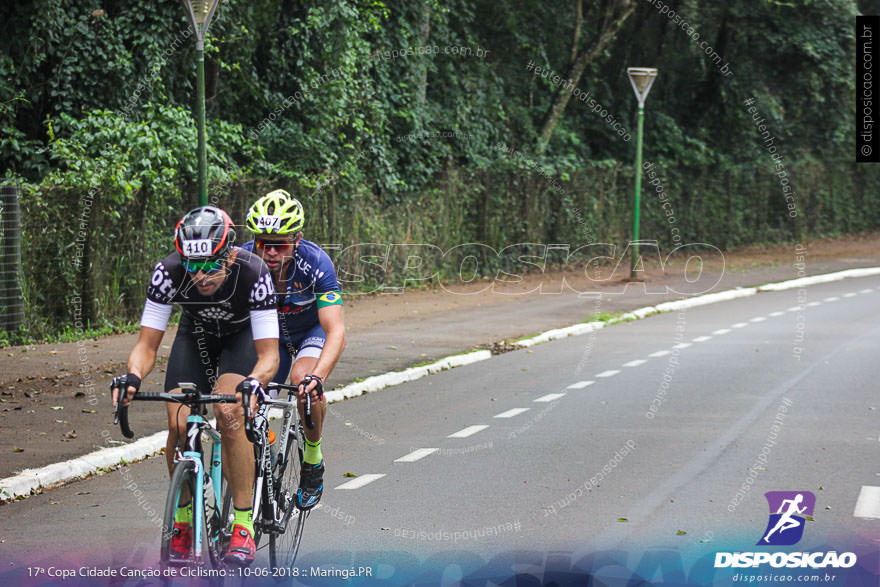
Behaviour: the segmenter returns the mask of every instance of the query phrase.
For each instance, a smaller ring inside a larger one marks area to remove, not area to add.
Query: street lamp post
[[[633,222],[633,241],[631,245],[631,264],[630,279],[636,279],[636,264],[639,257],[638,253],[639,245],[639,224],[642,163],[643,130],[644,112],[644,103],[659,70],[653,68],[640,68],[632,67],[627,69],[627,73],[638,101],[637,149],[636,154],[634,207]]]
[[[196,37],[197,62],[197,85],[196,112],[198,139],[198,190],[200,206],[207,205],[207,157],[205,111],[204,43],[207,31],[220,0],[181,0]]]

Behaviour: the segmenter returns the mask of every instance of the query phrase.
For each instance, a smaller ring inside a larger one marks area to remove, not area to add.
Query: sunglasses
[[[293,243],[288,241],[283,241],[279,242],[255,240],[255,248],[258,250],[274,250],[277,252],[282,253],[288,251],[292,247]]]
[[[184,268],[190,273],[194,274],[200,271],[206,274],[211,274],[216,272],[223,268],[224,265],[223,260],[205,261],[200,262],[184,260],[183,263]]]

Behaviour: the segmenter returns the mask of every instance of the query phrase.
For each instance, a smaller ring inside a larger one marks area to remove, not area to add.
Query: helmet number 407
[[[277,229],[280,228],[280,222],[281,218],[279,216],[271,215],[267,215],[259,217],[257,224],[258,228],[267,229],[273,228]]]

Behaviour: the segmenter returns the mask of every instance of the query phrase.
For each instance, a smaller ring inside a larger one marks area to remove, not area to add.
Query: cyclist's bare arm
[[[154,366],[158,349],[164,334],[164,330],[158,330],[153,328],[142,326],[138,339],[128,358],[127,372],[138,376],[143,380],[150,372]],[[126,407],[130,405],[131,400],[136,390],[130,385],[122,402],[122,406]],[[114,404],[117,399],[118,392],[114,389],[112,393]]]
[[[346,345],[346,334],[343,316],[343,306],[339,305],[321,307],[318,311],[318,315],[321,326],[325,333],[326,339],[322,352],[312,372],[326,380],[331,373],[339,359]],[[317,384],[309,386],[314,388]]]
[[[271,381],[278,369],[280,361],[278,347],[278,338],[266,338],[254,340],[257,356],[257,362],[249,376],[258,379],[264,387]]]

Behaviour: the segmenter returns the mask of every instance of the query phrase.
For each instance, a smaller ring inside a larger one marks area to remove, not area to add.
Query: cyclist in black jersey
[[[306,439],[300,485],[296,498],[298,507],[305,510],[314,507],[320,500],[323,490],[324,463],[321,448],[326,400],[323,396],[323,384],[334,368],[346,345],[346,337],[340,288],[332,261],[318,245],[303,239],[301,230],[304,224],[304,213],[301,203],[284,190],[274,190],[255,202],[248,211],[246,225],[255,234],[255,240],[244,244],[243,248],[254,250],[267,264],[271,272],[277,294],[280,328],[280,345],[281,367],[273,380],[282,383],[289,377],[292,384],[301,384],[297,395],[302,413],[306,393],[311,394],[314,428],[305,430]]]
[[[141,382],[152,369],[174,302],[183,306],[180,323],[169,357],[164,387],[166,392],[179,392],[178,382],[194,382],[202,389],[224,394],[237,394],[249,388],[255,397],[275,374],[279,366],[277,313],[274,302],[274,284],[267,266],[257,255],[231,245],[236,235],[227,212],[215,207],[207,206],[192,210],[181,219],[175,231],[175,251],[156,265],[149,282],[139,337],[128,359],[128,374],[113,379],[113,401],[117,401],[119,389],[127,390],[121,404],[128,405]],[[234,515],[233,533],[226,561],[245,566],[254,560],[252,508],[254,473],[253,449],[244,432],[241,404],[216,404],[215,413],[222,438],[224,469],[233,499]],[[184,495],[177,513],[171,547],[178,559],[188,557],[192,544],[192,496]],[[183,445],[189,408],[169,403],[167,409],[169,431],[165,454],[169,469],[173,470],[176,448]]]

